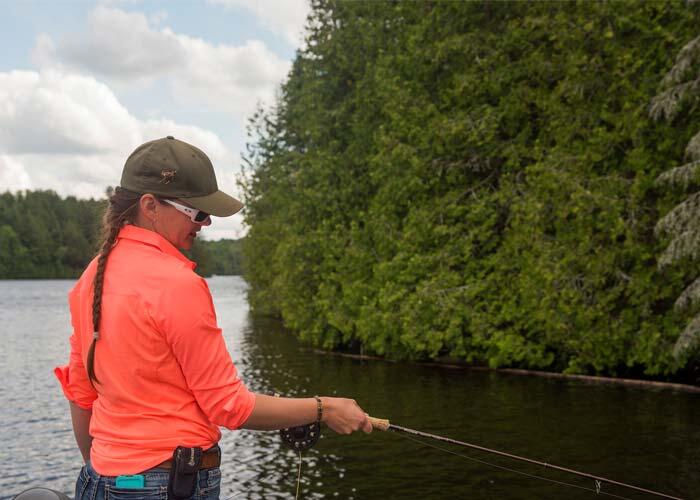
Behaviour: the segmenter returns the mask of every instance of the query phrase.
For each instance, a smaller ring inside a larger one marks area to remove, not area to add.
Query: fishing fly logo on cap
[[[176,198],[185,200],[193,207],[215,216],[224,217],[233,215],[244,206],[239,200],[219,190],[211,160],[203,151],[192,145],[168,135],[167,137],[147,142],[135,149],[127,159],[123,169],[120,184],[122,188],[139,193],[148,193],[169,198]]]
[[[164,184],[168,184],[173,181],[174,178],[178,171],[174,170],[163,169],[161,172],[161,180],[160,182]]]

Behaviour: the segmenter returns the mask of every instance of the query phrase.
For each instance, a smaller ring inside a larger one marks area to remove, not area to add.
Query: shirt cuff
[[[70,365],[65,365],[54,368],[54,373],[60,384],[66,399],[74,403],[81,408],[87,410],[91,410],[95,398],[82,398],[78,397],[70,383]]]
[[[241,384],[246,391],[246,395],[237,395],[237,397],[231,398],[224,408],[228,413],[229,417],[223,426],[231,430],[239,428],[248,420],[254,409],[256,400],[256,396],[254,392],[248,390],[241,381]]]

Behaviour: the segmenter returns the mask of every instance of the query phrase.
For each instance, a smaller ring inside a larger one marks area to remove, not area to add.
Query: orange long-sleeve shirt
[[[89,431],[92,437],[91,462],[97,472],[104,475],[134,474],[150,468],[168,459],[178,445],[210,447],[220,439],[219,425],[233,430],[245,422],[253,410],[255,398],[238,377],[217,323],[210,292],[205,280],[194,273],[195,264],[182,255],[174,246],[155,232],[127,224],[121,231],[107,261],[103,290],[100,335],[95,352],[95,371],[99,380],[94,389],[86,375],[87,353],[93,336],[92,313],[92,284],[96,269],[96,259],[91,262],[69,295],[73,331],[69,364],[54,370],[68,400],[85,409],[93,408]]]

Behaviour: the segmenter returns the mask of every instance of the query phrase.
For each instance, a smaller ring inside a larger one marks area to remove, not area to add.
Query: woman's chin
[[[187,238],[180,243],[179,248],[186,251],[191,249],[193,245],[194,241],[194,237],[188,236]]]

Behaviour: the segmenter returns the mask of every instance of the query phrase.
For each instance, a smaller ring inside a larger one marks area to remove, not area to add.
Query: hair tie
[[[96,340],[100,339],[99,338],[99,331],[94,331],[93,335],[93,339]]]

